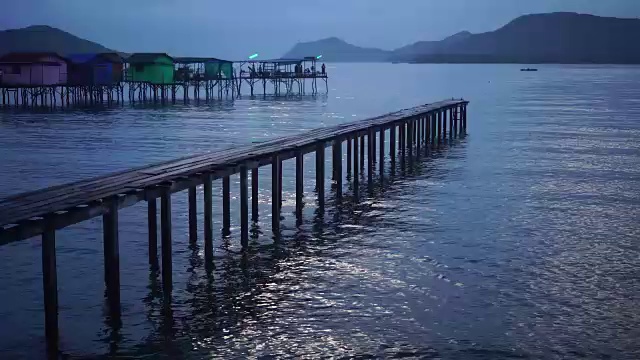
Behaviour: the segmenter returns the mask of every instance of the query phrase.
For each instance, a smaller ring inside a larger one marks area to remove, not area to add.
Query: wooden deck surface
[[[117,201],[120,208],[130,206],[138,202],[157,197],[161,191],[177,192],[203,183],[204,174],[212,174],[214,179],[236,173],[242,167],[250,168],[270,164],[273,156],[278,156],[280,161],[294,157],[300,152],[306,153],[315,151],[317,145],[331,146],[331,141],[357,134],[364,134],[371,128],[375,129],[388,126],[398,122],[435,111],[448,109],[468,102],[463,100],[447,100],[402,110],[376,117],[314,130],[261,143],[221,150],[199,155],[195,155],[76,182],[10,196],[0,200],[0,245],[12,241],[23,239],[41,234],[46,222],[56,228],[60,228],[103,214],[110,201]]]

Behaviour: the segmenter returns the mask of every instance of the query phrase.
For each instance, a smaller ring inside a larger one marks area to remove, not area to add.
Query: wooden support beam
[[[251,177],[252,185],[252,221],[258,221],[259,213],[259,182],[258,167],[252,169]]]
[[[454,119],[453,108],[450,108],[448,112],[449,112],[449,138],[452,139],[453,137],[454,131],[454,127],[453,122],[454,124]]]
[[[241,219],[241,242],[243,249],[248,247],[249,232],[248,215],[248,172],[246,167],[242,167],[240,173],[240,197]]]
[[[274,233],[274,236],[278,236],[280,228],[280,195],[279,191],[280,187],[280,173],[279,169],[281,162],[278,156],[274,155],[272,158],[272,218],[272,229]]]
[[[334,178],[336,193],[336,199],[341,199],[342,195],[342,141],[337,139],[333,143],[333,170]]]
[[[348,137],[347,138],[347,162],[346,160],[347,168],[347,178],[348,180],[351,176],[352,170],[352,155],[353,157],[352,150],[352,137],[350,136]]]
[[[324,194],[325,187],[324,182],[324,178],[325,160],[324,162],[325,147],[324,143],[319,143],[316,147],[316,189],[317,195],[318,207],[322,212],[324,209],[324,201],[325,203]]]
[[[353,170],[353,195],[355,200],[357,201],[359,197],[359,185],[360,181],[359,170],[360,168],[358,159],[359,155],[358,146],[358,136],[353,137],[353,165],[354,163]]]
[[[304,169],[303,171],[304,163],[304,159],[303,154],[301,151],[296,154],[296,217],[300,224],[302,217],[302,213],[304,205],[303,201],[304,187]]]
[[[44,298],[45,326],[45,331],[47,346],[53,349],[57,349],[59,336],[58,319],[58,300],[57,277],[56,254],[56,246],[55,231],[53,227],[47,226],[46,230],[42,235],[42,244],[41,248],[42,252],[43,292]]]
[[[375,152],[373,136],[375,134],[373,129],[369,129],[367,137],[368,139],[368,146],[367,151],[368,149],[367,160],[367,172],[368,188],[369,192],[373,192],[373,171],[374,163],[373,155]]]
[[[390,129],[390,133],[389,150],[390,157],[391,175],[395,174],[396,158],[396,126],[397,125],[393,124]]]
[[[422,134],[421,123],[421,118],[417,118],[412,121],[413,122],[416,129],[415,134],[416,132],[416,142],[415,140],[416,148],[416,156],[420,156],[421,135]]]
[[[361,169],[364,169],[365,161],[365,136],[363,135],[361,136],[360,137],[360,165]]]
[[[222,193],[223,199],[222,203],[223,209],[223,225],[222,232],[223,236],[230,236],[230,176],[225,176],[222,180]]]
[[[414,129],[414,124],[412,120],[407,121],[407,148],[409,160],[409,163],[412,164],[413,162],[413,151]]]
[[[157,253],[158,249],[158,242],[157,219],[157,200],[154,198],[147,201],[148,215],[148,248],[149,264],[153,266],[158,266],[158,257]]]
[[[108,211],[103,216],[103,240],[104,256],[105,278],[110,309],[112,314],[120,314],[120,284],[119,261],[118,218],[118,208],[117,197],[108,204]]]
[[[425,148],[428,148],[428,146],[426,146],[426,144],[431,142],[431,116],[430,114],[426,114],[425,117]]]
[[[212,177],[213,176],[209,173],[204,176],[204,252],[205,262],[209,265],[213,260],[213,210],[212,212],[213,204]]]
[[[171,213],[171,194],[168,188],[165,188],[163,193],[160,199],[161,209],[160,222],[161,220],[161,228],[162,272],[162,279],[164,292],[169,294],[172,290],[172,236]]]
[[[401,167],[403,170],[406,164],[406,124],[403,120],[400,125],[400,148],[401,154],[400,159],[401,163]]]
[[[371,136],[372,152],[370,152],[372,159],[372,160],[374,164],[377,162],[376,155],[377,141],[377,134],[375,130],[373,130],[369,133]]]
[[[380,182],[383,183],[384,181],[384,166],[385,144],[385,128],[381,127],[379,131],[379,139],[380,137],[379,146],[379,172]]]
[[[188,203],[189,209],[188,207],[189,223],[189,240],[193,243],[197,242],[198,235],[197,234],[197,190],[195,186],[191,186],[188,191]]]

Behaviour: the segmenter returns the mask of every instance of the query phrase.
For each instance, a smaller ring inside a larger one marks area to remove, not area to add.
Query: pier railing
[[[172,249],[171,198],[173,193],[188,190],[189,238],[197,241],[197,186],[204,186],[204,263],[213,263],[213,244],[212,181],[222,179],[223,199],[222,203],[223,229],[230,229],[230,175],[240,173],[240,238],[243,249],[248,246],[249,232],[249,208],[255,222],[258,218],[258,168],[271,164],[272,196],[272,228],[275,236],[279,236],[282,195],[282,161],[296,158],[296,216],[301,219],[303,206],[303,155],[314,152],[316,157],[315,172],[317,206],[321,211],[325,205],[325,148],[332,147],[332,175],[336,200],[343,198],[343,145],[346,141],[346,157],[347,173],[352,174],[352,196],[356,201],[360,196],[360,169],[367,172],[367,188],[373,189],[374,163],[379,162],[380,177],[384,177],[384,161],[387,154],[393,169],[398,161],[402,166],[422,147],[439,145],[450,139],[466,134],[467,120],[466,113],[468,101],[462,100],[447,100],[415,107],[364,120],[327,127],[262,143],[188,157],[40,190],[14,195],[0,200],[0,245],[42,235],[42,255],[45,313],[45,329],[49,344],[58,344],[58,309],[55,241],[57,230],[102,215],[103,225],[105,279],[110,307],[119,314],[120,295],[118,211],[142,201],[147,201],[148,221],[149,263],[158,266],[158,217],[157,200],[160,204],[161,267],[163,290],[172,292]],[[251,182],[251,197],[249,197],[249,178]]]

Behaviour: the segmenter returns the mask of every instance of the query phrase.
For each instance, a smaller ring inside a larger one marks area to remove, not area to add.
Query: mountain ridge
[[[617,18],[567,12],[555,12],[555,13],[527,14],[514,19],[496,30],[474,34],[467,31],[463,31],[438,41],[421,41],[393,50],[367,48],[367,52],[358,53],[360,47],[343,42],[343,47],[349,49],[348,56],[343,56],[331,48],[328,57],[324,56],[323,40],[295,44],[294,49],[302,49],[313,54],[322,54],[325,61],[351,61],[355,58],[363,58],[375,51],[376,56],[369,57],[366,61],[387,62],[440,63],[579,63],[612,64],[640,64],[640,48],[633,46],[633,41],[626,40],[640,37],[640,18]]]
[[[67,55],[73,53],[89,53],[114,52],[114,51],[99,44],[79,37],[60,29],[46,25],[33,25],[23,28],[15,29],[11,29],[0,31],[0,55],[12,52],[55,52],[61,55]]]

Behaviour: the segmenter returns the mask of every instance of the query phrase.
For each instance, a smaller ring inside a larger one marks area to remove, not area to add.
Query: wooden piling
[[[384,166],[385,144],[385,128],[381,127],[379,131],[379,139],[380,137],[379,145],[379,165],[378,163],[380,182],[383,183],[384,181]]]
[[[339,199],[342,197],[342,140],[336,139],[333,143],[333,173],[335,185],[336,194],[336,198]]]
[[[370,131],[371,138],[372,136],[371,140],[372,150],[371,155],[373,163],[375,164],[377,161],[376,157],[377,157],[376,153],[377,143],[377,135],[376,131],[372,129],[371,133]]]
[[[373,192],[373,171],[374,163],[373,155],[375,152],[373,134],[374,136],[374,130],[369,128],[367,138],[368,138],[367,155],[367,172],[368,188],[369,192]]]
[[[317,195],[318,207],[322,212],[324,209],[324,173],[325,163],[324,159],[325,147],[324,143],[319,143],[316,147],[316,189]]]
[[[358,136],[353,137],[353,196],[356,201],[359,197],[359,181],[360,183],[359,170],[360,168],[358,158],[359,154],[358,147]]]
[[[453,137],[454,130],[453,129],[454,116],[453,115],[453,108],[449,108],[448,110],[449,116],[449,139],[452,139]]]
[[[400,125],[400,142],[399,147],[400,145],[400,154],[401,152],[400,160],[402,169],[404,169],[406,162],[406,124],[407,123],[403,122]]]
[[[258,168],[253,168],[251,173],[252,189],[252,221],[258,221],[259,213],[259,182]]]
[[[108,205],[108,211],[103,216],[103,234],[104,256],[105,280],[111,313],[119,313],[120,305],[120,285],[119,262],[118,218],[118,205],[116,196]]]
[[[443,142],[446,142],[447,134],[447,111],[446,109],[442,111],[442,115],[443,123],[442,121],[443,129],[442,138]]]
[[[158,260],[157,253],[158,245],[157,222],[157,201],[154,197],[153,199],[148,199],[147,205],[148,211],[148,248],[149,264],[153,266],[158,266]]]
[[[272,229],[276,237],[279,233],[280,227],[280,208],[281,204],[280,195],[280,172],[279,168],[281,164],[280,157],[276,155],[272,157]]]
[[[304,161],[303,154],[300,150],[296,155],[296,217],[300,223],[303,209],[304,179],[304,169],[303,171]]]
[[[225,176],[222,180],[222,188],[223,202],[222,206],[223,208],[223,224],[222,233],[224,237],[230,235],[230,176]]]
[[[42,235],[42,262],[43,284],[45,319],[45,333],[48,347],[57,348],[59,336],[58,319],[58,300],[57,277],[55,228],[47,223],[46,228]]]
[[[195,186],[191,186],[188,191],[188,203],[189,209],[188,207],[189,225],[189,240],[193,243],[197,242],[198,235],[197,234],[197,191]]]
[[[248,173],[247,168],[243,166],[240,170],[240,191],[241,225],[241,244],[243,248],[247,248],[248,246],[249,231],[248,216]]]
[[[349,179],[351,175],[352,169],[352,155],[353,157],[352,150],[352,137],[350,136],[348,137],[347,138],[347,162],[346,160],[347,168],[347,179]]]
[[[421,122],[420,118],[416,118],[413,122],[416,129],[415,134],[416,132],[415,146],[416,144],[416,156],[420,156],[421,135],[422,133]]]
[[[208,264],[213,261],[213,212],[212,214],[213,202],[212,175],[209,173],[204,176],[204,249],[205,262]]]
[[[171,213],[171,194],[168,187],[164,189],[160,199],[161,209],[160,221],[161,223],[161,231],[162,273],[163,288],[166,293],[170,293],[172,290],[172,236]]]
[[[364,169],[365,161],[365,137],[363,134],[360,138],[360,165],[361,169]]]
[[[409,160],[409,163],[412,164],[413,162],[413,150],[414,130],[414,124],[411,120],[407,122],[407,148]]]
[[[391,173],[393,174],[395,173],[396,157],[396,126],[397,125],[393,124],[390,129],[390,133],[389,150],[390,157]]]

